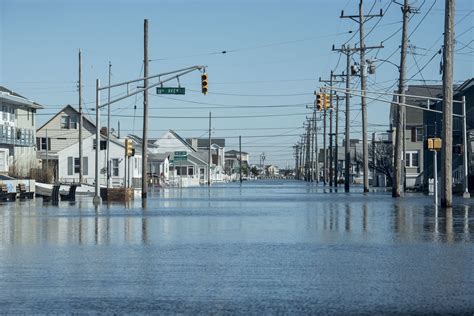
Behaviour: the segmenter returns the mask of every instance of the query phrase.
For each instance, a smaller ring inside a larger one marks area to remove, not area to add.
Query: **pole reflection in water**
[[[346,232],[350,232],[351,230],[351,206],[348,204],[346,204],[345,207],[345,228]]]
[[[363,206],[363,231],[366,232],[367,232],[368,220],[368,208],[367,203],[364,203]]]
[[[473,306],[469,298],[474,297],[474,250],[471,236],[474,215],[469,209],[474,202],[462,200],[464,204],[447,211],[433,207],[431,197],[420,195],[410,198],[392,199],[389,193],[374,193],[364,196],[359,192],[339,194],[307,189],[307,185],[299,182],[248,181],[241,187],[237,184],[216,185],[202,188],[168,188],[149,191],[147,208],[143,208],[139,200],[129,204],[93,205],[89,198],[79,197],[75,206],[64,202],[57,207],[37,200],[0,204],[0,312],[16,314],[76,312],[81,313],[133,313],[142,314],[176,312],[186,314],[266,314],[312,314],[323,313],[344,314],[380,314],[387,310],[399,314],[469,314]]]
[[[454,241],[453,226],[453,209],[451,208],[445,208],[445,214],[446,218],[445,222],[446,238],[446,242],[451,243]]]

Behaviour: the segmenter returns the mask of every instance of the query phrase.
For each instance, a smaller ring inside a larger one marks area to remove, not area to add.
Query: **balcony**
[[[17,146],[22,147],[31,147],[35,146],[35,131],[31,129],[22,128],[18,128],[13,126],[6,126],[0,124],[0,144],[4,144]]]

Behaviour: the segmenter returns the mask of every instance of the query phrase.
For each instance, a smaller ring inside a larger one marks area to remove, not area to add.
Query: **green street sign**
[[[156,89],[156,93],[159,94],[169,94],[180,95],[184,95],[185,93],[185,88],[183,87],[157,87]]]
[[[187,152],[185,151],[175,151],[174,154],[175,158],[177,156],[182,156],[186,157],[187,156]]]
[[[185,156],[175,156],[173,160],[174,161],[183,161],[187,160],[187,157]]]

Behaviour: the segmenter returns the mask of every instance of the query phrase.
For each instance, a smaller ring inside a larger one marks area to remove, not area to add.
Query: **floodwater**
[[[130,205],[112,204],[94,208],[90,197],[79,198],[73,205],[63,201],[58,206],[43,204],[42,200],[1,203],[0,208],[0,313],[65,313],[228,314],[474,314],[474,200],[455,199],[456,207],[450,211],[436,210],[432,203],[432,197],[415,195],[396,200],[385,192],[372,192],[365,196],[360,191],[347,194],[296,181],[255,181],[207,187],[150,191],[146,209],[138,200]]]

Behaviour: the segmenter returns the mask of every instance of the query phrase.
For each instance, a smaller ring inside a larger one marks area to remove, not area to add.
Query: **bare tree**
[[[390,186],[393,182],[393,144],[386,142],[374,142],[369,145],[369,168],[383,174],[387,177]],[[362,163],[362,156],[360,153],[356,153],[355,158],[355,162]]]

